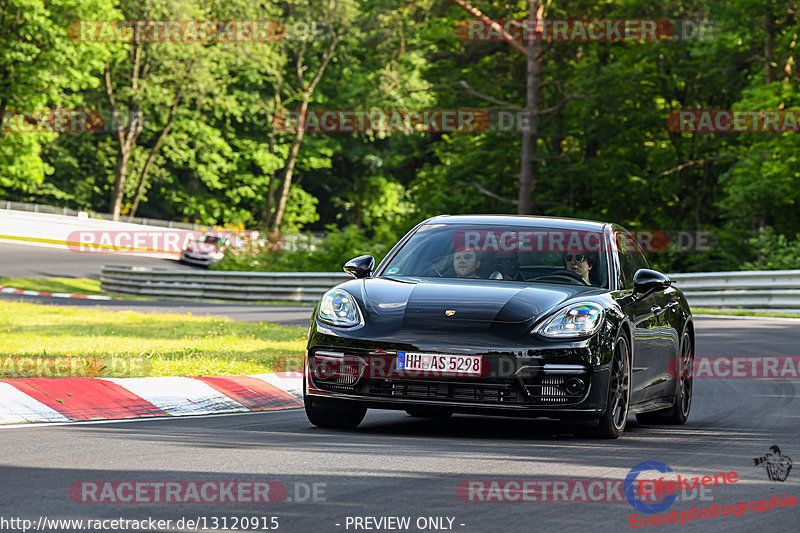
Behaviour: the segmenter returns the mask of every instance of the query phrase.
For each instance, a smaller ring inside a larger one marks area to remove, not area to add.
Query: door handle
[[[654,314],[655,314],[662,310],[661,306],[657,306],[657,305],[650,308],[650,312]]]

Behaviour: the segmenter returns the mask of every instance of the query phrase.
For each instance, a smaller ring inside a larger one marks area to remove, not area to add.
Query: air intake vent
[[[513,384],[486,384],[441,382],[431,382],[404,380],[387,380],[370,380],[369,395],[395,397],[413,399],[452,400],[469,402],[506,403],[519,401]]]
[[[588,378],[589,371],[584,365],[562,364],[546,364],[539,366],[527,366],[518,370],[516,375],[519,382],[529,399],[541,404],[563,404],[579,401],[586,391],[582,385],[586,382],[578,378]],[[581,387],[572,387],[578,393],[569,393],[566,384],[568,380],[580,383]]]

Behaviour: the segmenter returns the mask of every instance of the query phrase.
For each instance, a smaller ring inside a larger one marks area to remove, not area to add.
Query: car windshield
[[[572,230],[541,227],[438,224],[430,224],[422,227],[410,238],[384,268],[381,275],[391,277],[436,278],[455,278],[514,281],[522,283],[558,283],[608,287],[607,260],[602,231]]]

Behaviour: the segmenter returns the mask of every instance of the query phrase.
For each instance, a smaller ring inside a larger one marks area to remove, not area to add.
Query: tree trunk
[[[291,144],[286,164],[281,192],[276,211],[270,226],[270,231],[278,231],[284,215],[286,205],[290,191],[293,173],[300,147],[302,143],[304,135],[304,119],[305,119],[311,94],[307,92],[303,99],[300,110],[300,123]]]
[[[534,214],[534,195],[536,186],[538,170],[537,144],[538,140],[541,74],[541,43],[533,40],[527,48],[527,57],[526,98],[525,115],[528,119],[527,127],[523,127],[521,146],[519,186],[517,209],[517,214]],[[542,21],[543,7],[540,0],[530,0],[530,18]]]
[[[291,188],[292,177],[298,154],[304,135],[304,122],[310,101],[316,86],[321,79],[333,54],[339,39],[339,35],[334,35],[325,53],[311,83],[306,86],[303,73],[305,69],[302,64],[303,53],[300,54],[297,66],[298,79],[303,95],[300,112],[300,126],[292,142],[288,155],[281,192],[274,217],[269,227],[272,232],[279,232]]]
[[[137,45],[134,51],[134,59],[132,68],[131,93],[127,107],[129,119],[126,129],[118,126],[119,109],[116,103],[113,86],[111,80],[110,65],[106,65],[104,74],[106,94],[111,110],[112,124],[118,128],[117,137],[119,148],[118,160],[115,171],[115,178],[111,198],[111,211],[114,222],[119,220],[127,177],[127,168],[133,148],[143,127],[142,118],[135,102],[140,91],[139,83],[142,49],[141,45]]]
[[[129,223],[133,219],[138,208],[142,196],[143,196],[147,182],[149,170],[165,138],[168,134],[170,130],[182,98],[182,91],[179,89],[177,94],[174,99],[166,123],[154,145],[151,149],[146,162],[140,174],[140,178],[129,215]]]
[[[275,170],[270,176],[267,194],[267,199],[266,204],[262,211],[257,227],[260,229],[264,224],[269,228],[272,218],[273,207],[275,203],[276,182],[278,173]],[[282,103],[281,92],[283,81],[282,71],[278,71],[274,92],[274,109],[275,117],[279,113],[282,108]],[[275,135],[276,129],[273,121],[273,126],[270,130],[268,141],[269,153],[275,156]],[[285,52],[285,47],[281,45],[281,52]]]
[[[766,34],[764,49],[765,63],[765,68],[766,84],[776,81],[774,60],[775,62],[775,41],[776,31],[775,18],[772,12],[772,2],[768,1],[766,4],[767,13],[763,17],[764,23],[764,27]]]
[[[115,176],[114,187],[112,193],[112,212],[113,220],[116,221],[119,219],[124,192],[124,188],[127,177],[127,167],[130,155],[130,151],[126,149],[125,144],[121,142],[120,149],[119,159],[115,169]]]
[[[119,220],[127,175],[127,168],[133,148],[142,128],[141,116],[137,111],[131,115],[128,126],[124,129],[120,129],[118,136],[119,149],[118,162],[116,168],[114,186],[112,193],[112,214],[114,222]],[[112,106],[112,116],[117,117],[116,108]]]

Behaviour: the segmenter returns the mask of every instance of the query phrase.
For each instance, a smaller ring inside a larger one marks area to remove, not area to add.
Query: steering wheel
[[[534,278],[533,281],[545,280],[550,279],[556,281],[566,281],[572,283],[584,285],[589,285],[582,276],[572,271],[566,270],[558,271]]]

